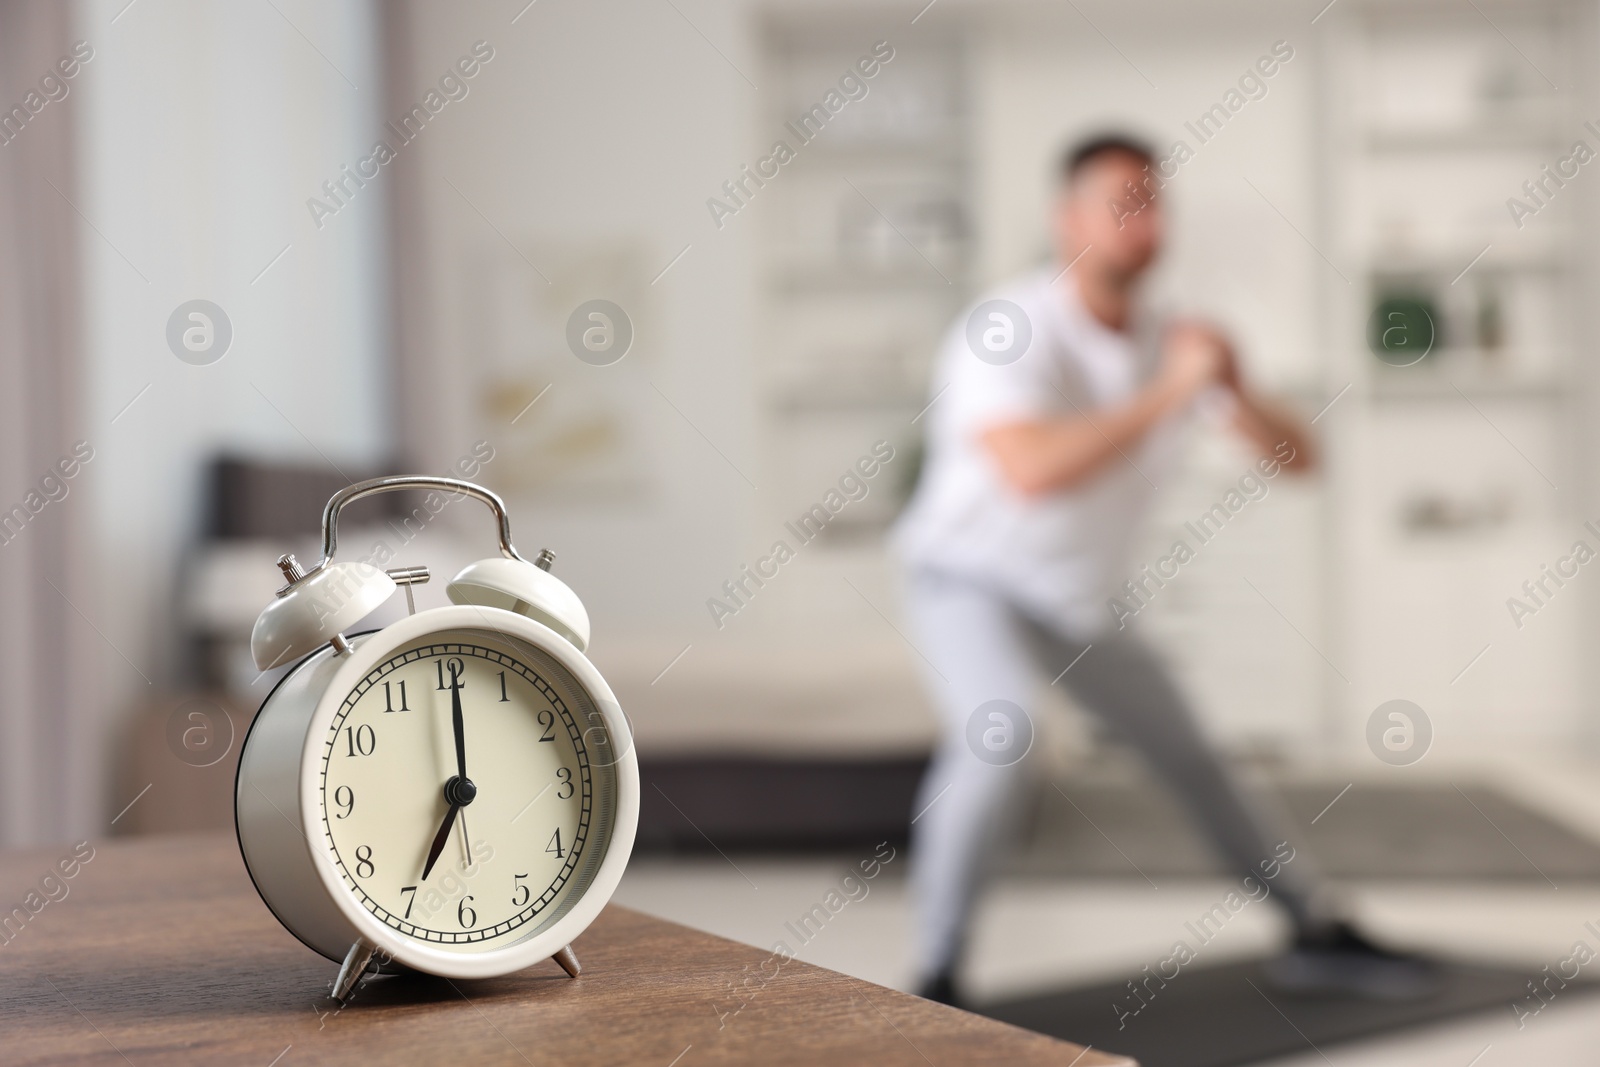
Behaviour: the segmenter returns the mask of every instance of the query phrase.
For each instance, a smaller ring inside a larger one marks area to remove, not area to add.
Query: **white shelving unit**
[[[1330,598],[1330,656],[1347,665],[1348,683],[1330,682],[1330,734],[1345,742],[1360,736],[1368,712],[1386,698],[1412,698],[1433,716],[1442,746],[1473,735],[1571,736],[1586,730],[1581,624],[1592,592],[1568,591],[1518,630],[1505,603],[1580,535],[1591,461],[1578,448],[1583,390],[1578,341],[1586,324],[1584,248],[1594,232],[1586,209],[1600,185],[1599,160],[1531,202],[1523,182],[1540,180],[1580,139],[1599,152],[1600,139],[1582,125],[1591,95],[1583,56],[1595,33],[1592,6],[1553,1],[1511,5],[1344,4],[1325,20],[1326,193],[1320,243],[1351,284],[1329,283],[1328,389],[1354,386],[1326,428],[1342,461],[1335,472]],[[1433,351],[1412,366],[1388,366],[1369,346],[1369,323],[1387,297],[1417,301],[1435,323]],[[1507,202],[1513,196],[1539,208],[1517,226]]]
[[[821,544],[849,552],[851,527],[876,542],[900,504],[914,464],[918,429],[909,422],[925,404],[929,367],[941,332],[971,293],[967,272],[971,246],[963,56],[958,43],[903,45],[867,84],[866,96],[850,102],[803,147],[790,136],[791,124],[823,98],[856,59],[871,52],[877,34],[830,18],[790,17],[767,26],[764,83],[774,85],[761,126],[796,147],[797,157],[762,196],[771,196],[759,256],[760,401],[767,414],[767,464],[778,500],[811,501],[878,438],[890,439],[900,455],[866,501],[840,515],[846,524]]]

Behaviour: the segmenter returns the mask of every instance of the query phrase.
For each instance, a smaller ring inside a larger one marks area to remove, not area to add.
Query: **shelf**
[[[1374,401],[1459,400],[1463,397],[1473,401],[1528,400],[1551,401],[1561,399],[1569,387],[1565,379],[1556,373],[1534,374],[1495,371],[1461,365],[1471,353],[1447,352],[1442,355],[1443,366],[1391,367],[1380,364],[1371,369],[1367,393]]]
[[[1483,272],[1559,272],[1569,268],[1564,249],[1553,249],[1546,247],[1531,247],[1525,250],[1515,248],[1512,241],[1504,240],[1486,243],[1490,250],[1474,263],[1474,257],[1483,252],[1483,246],[1472,249],[1426,252],[1385,252],[1374,250],[1367,254],[1367,274],[1374,279],[1427,275],[1441,277],[1448,281],[1458,278],[1471,265],[1469,274]]]
[[[772,412],[788,416],[800,417],[885,411],[894,413],[915,412],[929,403],[929,397],[921,393],[901,392],[886,388],[882,393],[864,392],[830,396],[818,393],[773,391],[769,399],[769,408]]]
[[[1367,150],[1377,153],[1501,151],[1515,149],[1542,151],[1555,151],[1570,145],[1563,132],[1554,128],[1535,125],[1486,125],[1475,127],[1371,130],[1366,137]]]
[[[912,268],[890,271],[878,271],[846,267],[832,269],[812,267],[779,269],[772,272],[771,283],[773,290],[780,293],[853,295],[899,291],[966,292],[960,287],[961,277],[959,271],[943,267],[943,277],[926,263],[918,263],[919,269]]]
[[[832,142],[819,138],[797,150],[796,166],[823,166],[847,170],[850,176],[856,177],[865,169],[873,167],[898,168],[909,164],[925,170],[943,168],[959,172],[965,165],[965,147],[952,140],[837,140]]]

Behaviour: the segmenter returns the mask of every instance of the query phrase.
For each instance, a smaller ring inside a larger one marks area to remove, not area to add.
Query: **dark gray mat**
[[[1119,1029],[1119,1005],[1128,1002],[1129,990],[1122,984],[1074,988],[987,1004],[974,1009],[981,1014],[1038,1032],[1136,1058],[1143,1067],[1230,1067],[1288,1055],[1325,1050],[1341,1043],[1427,1025],[1467,1014],[1501,1011],[1511,1023],[1511,1002],[1521,1002],[1533,973],[1446,964],[1440,991],[1428,999],[1398,1004],[1367,1001],[1349,997],[1296,997],[1273,988],[1259,961],[1181,972]],[[1571,983],[1557,997],[1591,997],[1600,990],[1600,983]]]
[[[1284,788],[1261,797],[1297,847],[1305,849],[1328,876],[1347,879],[1529,881],[1541,884],[1600,880],[1600,845],[1488,788],[1469,785],[1394,786],[1357,784],[1339,797],[1345,783]],[[1139,878],[1141,873],[1159,884],[1163,876],[1181,878],[1225,875],[1176,802],[1163,791],[1136,783],[1064,782],[1044,790],[1024,846],[1011,865],[1012,873],[1057,877]]]
[[[1360,784],[1333,781],[1268,790],[1260,798],[1291,839],[1331,878],[1367,880],[1463,880],[1547,884],[1600,881],[1600,845],[1488,788],[1470,784]],[[641,760],[642,806],[637,848],[646,851],[832,852],[905,840],[925,759],[914,757],[857,760],[791,759],[712,756]],[[1020,850],[1010,860],[1011,874],[1054,878],[1181,879],[1225,876],[1177,802],[1146,778],[1095,772],[1098,776],[1078,774],[1041,789]]]
[[[915,793],[927,760],[914,757],[864,760],[780,759],[770,757],[713,755],[704,757],[640,758],[641,808],[636,847],[640,851],[698,852],[716,849],[749,853],[839,852],[870,848],[885,840],[904,845]]]

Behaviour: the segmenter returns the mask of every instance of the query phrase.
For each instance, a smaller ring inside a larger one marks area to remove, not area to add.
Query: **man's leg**
[[[1309,859],[1282,865],[1270,883],[1263,881],[1263,863],[1278,858],[1261,822],[1243,798],[1228,771],[1200,731],[1194,715],[1163,664],[1144,643],[1131,635],[1120,633],[1100,636],[1061,679],[1077,701],[1141,754],[1239,876],[1248,874],[1270,886],[1272,897],[1288,910],[1299,931],[1313,933],[1328,928],[1334,917],[1309,871]],[[1043,633],[1064,667],[1086,647]]]
[[[1137,747],[1238,874],[1262,875],[1260,863],[1271,855],[1269,840],[1225,768],[1200,733],[1191,711],[1158,658],[1131,635],[1116,634],[1100,637],[1063,678],[1078,701]],[[1282,866],[1271,884],[1273,898],[1288,911],[1297,928],[1291,951],[1267,963],[1267,975],[1279,986],[1296,992],[1354,994],[1375,999],[1408,1000],[1429,995],[1438,988],[1438,970],[1426,959],[1390,951],[1373,942],[1332,910],[1306,858]],[[1054,656],[1076,656],[1084,649],[1035,630],[1055,647]]]
[[[916,962],[923,989],[939,999],[949,999],[950,980],[964,945],[973,904],[1016,824],[1016,811],[1023,792],[1023,763],[1004,765],[1005,757],[978,758],[967,742],[967,723],[979,706],[998,698],[1028,708],[1036,676],[1027,626],[998,596],[963,580],[928,574],[912,574],[905,594],[913,642],[928,662],[923,664],[928,690],[941,718],[942,739],[920,788],[913,813],[909,878],[915,913]]]

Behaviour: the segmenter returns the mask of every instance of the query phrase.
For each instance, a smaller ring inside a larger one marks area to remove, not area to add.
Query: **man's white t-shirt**
[[[1169,417],[1079,485],[1028,497],[1009,486],[978,438],[987,429],[1011,422],[1083,415],[1129,402],[1157,371],[1160,323],[1141,315],[1127,334],[1106,328],[1085,309],[1071,276],[1051,284],[1061,271],[1052,267],[994,291],[958,319],[945,337],[933,380],[937,398],[925,414],[926,451],[917,490],[893,533],[895,548],[911,569],[975,577],[1074,636],[1092,636],[1112,621],[1107,603],[1128,578],[1130,545],[1152,495],[1175,459],[1182,416]],[[1020,358],[1000,366],[979,358],[969,340],[968,321],[973,309],[994,298],[1010,301],[1025,313],[1033,337]]]

